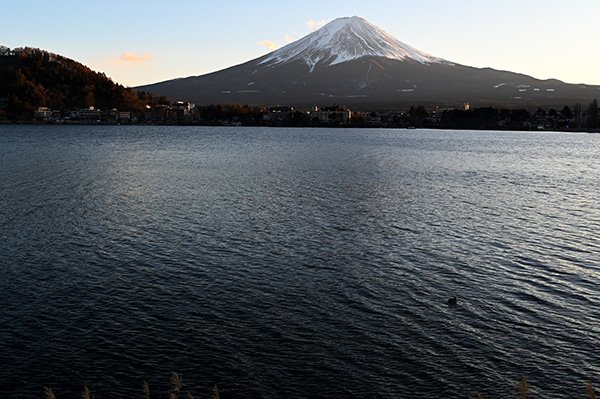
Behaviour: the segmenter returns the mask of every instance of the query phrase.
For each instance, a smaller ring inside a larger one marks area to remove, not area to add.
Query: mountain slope
[[[526,75],[486,68],[480,69],[453,63],[420,51],[400,41],[360,17],[337,19],[299,40],[264,56],[224,70],[201,76],[173,80],[140,87],[176,99],[189,100],[200,105],[215,103],[240,103],[258,105],[287,105],[304,106],[337,104],[366,109],[380,109],[411,105],[461,106],[465,101],[477,106],[495,105],[517,107],[562,106],[579,102],[587,103],[600,94],[600,86],[572,85],[556,80],[539,80]]]

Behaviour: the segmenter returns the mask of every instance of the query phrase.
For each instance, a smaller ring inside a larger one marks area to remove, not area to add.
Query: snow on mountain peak
[[[422,52],[400,41],[381,29],[360,17],[354,16],[335,19],[316,31],[267,55],[261,64],[276,64],[297,60],[304,61],[312,71],[317,64],[322,63],[329,65],[333,65],[367,56],[373,56],[399,60],[413,60],[423,64],[438,63],[446,63],[447,61]]]

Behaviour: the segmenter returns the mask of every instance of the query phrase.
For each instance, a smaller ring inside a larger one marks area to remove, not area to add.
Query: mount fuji
[[[356,16],[349,18],[338,18],[316,31],[293,43],[271,53],[259,63],[270,66],[288,62],[298,61],[306,63],[309,68],[309,72],[313,72],[316,65],[325,65],[329,66],[359,59],[363,57],[378,57],[401,61],[412,60],[422,64],[441,63],[445,61],[422,52],[400,41],[362,18]]]
[[[388,109],[412,105],[441,106],[461,106],[466,102],[476,106],[502,106],[531,108],[541,106],[560,107],[577,103],[587,103],[600,95],[600,86],[567,84],[558,80],[541,80],[522,74],[485,68],[476,68],[462,65],[430,55],[404,43],[362,18],[354,16],[335,19],[315,32],[257,59],[210,74],[176,79],[143,86],[136,88],[174,99],[190,101],[200,105],[233,103],[271,106],[275,105],[304,106],[344,105],[364,109]]]

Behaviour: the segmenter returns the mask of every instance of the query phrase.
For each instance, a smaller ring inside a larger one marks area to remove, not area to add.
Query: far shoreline
[[[529,133],[573,133],[596,134],[600,133],[600,129],[571,128],[567,129],[536,129],[532,128],[526,129],[522,128],[518,129],[513,129],[493,127],[487,128],[433,126],[432,125],[416,126],[394,126],[372,125],[355,125],[351,124],[345,125],[325,125],[263,124],[210,123],[123,123],[101,122],[73,122],[65,123],[41,121],[0,121],[0,127],[5,126],[31,126],[62,127],[66,126],[70,127],[89,126],[118,127],[138,126],[143,127],[212,127],[241,128],[283,128],[306,129],[355,129],[388,130],[405,130],[409,131],[413,130],[458,131],[475,131]]]

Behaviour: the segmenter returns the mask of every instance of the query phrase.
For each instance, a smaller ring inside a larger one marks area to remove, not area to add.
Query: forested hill
[[[19,48],[11,50],[0,46],[0,96],[8,99],[8,112],[14,116],[23,115],[30,115],[35,108],[42,106],[58,109],[82,108],[92,106],[102,109],[109,109],[116,108],[123,111],[132,111],[139,112],[148,104],[163,100],[165,98],[153,98],[150,93],[132,90],[114,82],[103,73],[96,72],[78,62],[56,54],[34,48]]]

